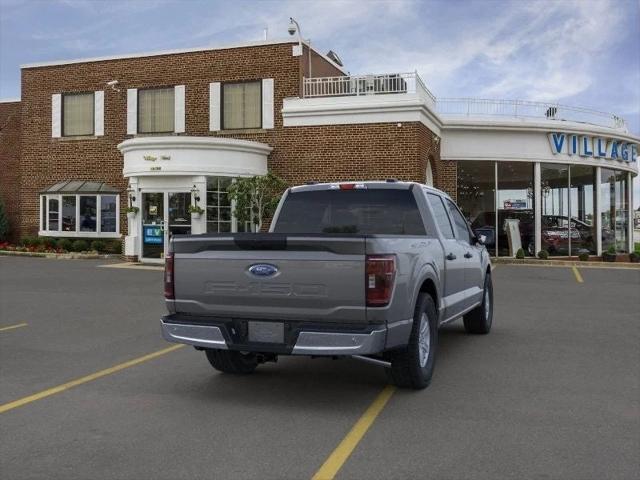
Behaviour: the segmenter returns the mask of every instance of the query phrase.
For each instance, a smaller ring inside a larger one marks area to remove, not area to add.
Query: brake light
[[[386,306],[390,303],[395,277],[396,270],[395,255],[367,255],[366,260],[366,273],[365,278],[366,300],[367,306],[376,307]]]
[[[166,299],[175,299],[174,290],[174,256],[172,252],[171,252],[166,255],[165,259],[164,280],[164,295]]]

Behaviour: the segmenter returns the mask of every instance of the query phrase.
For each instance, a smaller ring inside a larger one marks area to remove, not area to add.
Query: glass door
[[[158,261],[164,259],[165,247],[165,211],[164,207],[165,203],[165,193],[161,192],[143,192],[142,197],[142,260],[154,260]]]
[[[191,193],[187,192],[168,192],[168,221],[167,242],[174,234],[191,234],[191,215],[188,209],[191,203]]]

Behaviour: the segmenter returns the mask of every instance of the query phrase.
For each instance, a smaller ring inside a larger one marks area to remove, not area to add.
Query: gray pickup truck
[[[490,259],[481,239],[475,236],[461,212],[445,193],[420,184],[390,180],[374,182],[313,184],[289,188],[280,201],[268,233],[177,235],[171,239],[165,267],[165,298],[169,313],[160,320],[165,340],[192,345],[204,351],[213,368],[226,373],[250,373],[262,362],[275,361],[278,355],[349,356],[384,366],[396,386],[422,389],[430,383],[434,368],[439,326],[462,317],[467,333],[486,334],[492,328],[493,297]]]

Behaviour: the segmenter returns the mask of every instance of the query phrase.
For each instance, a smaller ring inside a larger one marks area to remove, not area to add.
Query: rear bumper
[[[203,348],[277,353],[282,354],[324,356],[351,355],[367,355],[381,353],[385,348],[387,337],[387,328],[383,325],[373,325],[368,328],[349,331],[342,328],[338,331],[330,331],[330,326],[320,332],[318,328],[308,329],[302,327],[294,332],[284,344],[261,343],[248,343],[245,338],[240,336],[237,326],[232,322],[226,321],[204,324],[185,323],[183,319],[178,322],[174,321],[173,316],[168,316],[161,319],[161,328],[164,339],[170,342],[187,344]]]

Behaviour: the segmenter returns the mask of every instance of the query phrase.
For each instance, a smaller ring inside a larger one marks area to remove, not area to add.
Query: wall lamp
[[[194,184],[191,190],[192,195],[196,203],[200,201],[199,190],[196,186]]]

